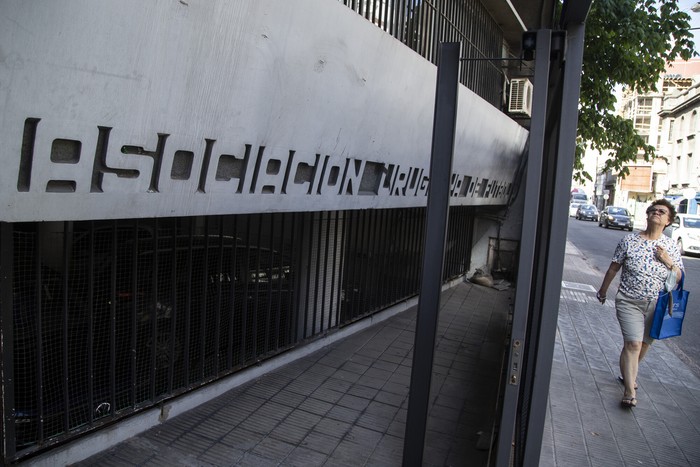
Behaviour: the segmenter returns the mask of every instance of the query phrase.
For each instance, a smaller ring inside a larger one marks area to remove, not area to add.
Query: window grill
[[[5,461],[21,457],[133,413],[234,372],[418,294],[425,222],[425,208],[403,209],[261,214],[161,219],[9,224],[1,224],[2,269],[10,274],[2,283],[2,295],[13,307],[3,307],[3,338],[13,342],[3,348],[3,386],[6,405],[14,416],[5,418],[4,435],[14,434],[4,454]],[[468,270],[473,218],[472,208],[454,207],[450,209],[444,279],[462,275]]]

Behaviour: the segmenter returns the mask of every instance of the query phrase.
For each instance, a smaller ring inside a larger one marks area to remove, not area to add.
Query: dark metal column
[[[530,403],[530,416],[527,430],[528,434],[524,452],[523,465],[539,465],[548,396],[557,323],[567,232],[567,222],[551,222],[546,267],[546,277],[543,285],[542,318],[540,324],[535,366],[532,377],[532,397]],[[577,24],[571,24],[567,26],[565,62],[558,141],[556,151],[556,167],[551,204],[552,219],[568,219],[568,202],[574,159],[580,89],[580,81],[584,43],[585,20],[588,10],[583,4],[590,2],[577,2],[583,13]]]
[[[456,121],[460,44],[454,42],[440,44],[435,103],[429,187],[422,276],[417,315],[413,360],[403,455],[403,466],[420,466],[422,462],[436,333],[440,300],[449,203],[450,178],[452,166]]]
[[[525,212],[531,213],[523,219],[513,320],[509,350],[510,351],[498,443],[496,460],[499,467],[509,466],[515,429],[515,423],[523,369],[523,355],[526,341],[527,323],[534,279],[533,271],[536,257],[536,240],[539,222],[538,211],[541,188],[546,127],[551,44],[551,30],[539,30],[537,34],[535,70],[533,88],[533,103],[529,142],[524,198]]]
[[[535,79],[535,105],[547,104],[544,116],[533,123],[531,137],[542,133],[543,140],[540,168],[532,167],[532,157],[528,162],[528,185],[533,177],[538,177],[539,187],[527,186],[525,210],[528,215],[523,224],[521,264],[524,282],[518,277],[511,349],[497,459],[497,466],[523,466],[538,465],[541,449],[557,323],[560,291],[566,240],[566,221],[562,224],[558,219],[567,219],[568,193],[574,161],[580,79],[583,52],[584,24],[592,0],[564,3],[562,22],[566,34],[551,34],[548,54],[543,57],[540,43],[542,32],[537,33],[537,61],[544,59],[550,62],[546,85],[550,89],[545,103],[537,95],[543,85]],[[521,387],[513,388],[518,382]]]

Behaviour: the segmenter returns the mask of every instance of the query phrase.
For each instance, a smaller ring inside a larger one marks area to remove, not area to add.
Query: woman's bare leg
[[[624,399],[636,398],[636,392],[634,387],[637,377],[639,362],[641,360],[648,349],[648,345],[646,345],[647,349],[643,351],[643,343],[638,341],[625,342],[621,352],[619,364],[625,387],[624,394]]]

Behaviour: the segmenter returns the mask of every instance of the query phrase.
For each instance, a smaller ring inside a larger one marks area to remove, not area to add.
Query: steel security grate
[[[2,224],[11,240],[12,278],[1,283],[11,285],[12,326],[1,330],[13,343],[4,350],[11,354],[12,379],[3,379],[6,400],[15,417],[6,419],[4,433],[15,431],[14,446],[3,452],[5,460],[18,459],[61,440],[76,436],[190,390],[276,354],[307,339],[311,339],[418,294],[423,245],[424,208],[386,210],[264,214],[187,218],[15,224]],[[468,270],[473,216],[469,208],[451,208],[444,276],[449,279]]]

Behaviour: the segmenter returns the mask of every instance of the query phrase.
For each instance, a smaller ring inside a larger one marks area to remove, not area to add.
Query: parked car
[[[570,203],[569,210],[569,217],[574,217],[576,214],[578,209],[583,203],[579,201],[575,201]]]
[[[584,204],[579,206],[576,213],[575,218],[579,220],[587,220],[598,221],[599,217],[599,212],[597,208],[593,205],[589,204]]]
[[[625,230],[633,231],[633,222],[628,210],[624,207],[608,206],[601,212],[599,216],[598,225],[607,228],[613,227]]]
[[[700,215],[678,214],[674,222],[663,232],[672,238],[677,244],[679,250],[682,255],[689,253],[700,253]]]

